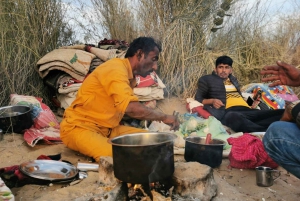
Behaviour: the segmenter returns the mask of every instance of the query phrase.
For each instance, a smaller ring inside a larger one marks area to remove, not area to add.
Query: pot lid
[[[73,165],[65,162],[50,160],[32,160],[34,161],[25,162],[20,165],[20,171],[26,175],[27,175],[34,178],[51,181],[58,181],[69,180],[74,178],[77,176],[78,172],[77,168]]]

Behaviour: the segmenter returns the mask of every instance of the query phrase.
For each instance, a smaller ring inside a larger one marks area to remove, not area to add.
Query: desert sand
[[[300,180],[295,177],[282,168],[278,168],[281,172],[281,176],[275,181],[273,186],[269,187],[260,187],[256,185],[255,169],[228,169],[229,160],[224,158],[220,167],[214,169],[214,178],[218,185],[217,196],[213,198],[214,201],[233,200],[280,201],[290,201],[299,200],[300,192],[298,186],[300,186]],[[15,201],[24,201],[39,200],[44,201],[49,200],[88,200],[92,197],[110,189],[99,186],[98,182],[98,172],[88,171],[88,177],[77,184],[72,186],[60,183],[55,183],[49,186],[43,185],[33,185],[29,184],[22,187],[11,189],[15,197]],[[90,158],[69,149],[64,144],[48,145],[40,143],[33,147],[28,146],[21,134],[4,134],[4,138],[0,143],[0,167],[6,167],[23,163],[30,160],[34,160],[41,155],[53,155],[61,153],[62,159],[70,162],[76,166],[78,162],[91,162]],[[183,113],[187,112],[184,100],[182,101],[176,98],[161,100],[156,107],[164,112],[170,114],[175,110]],[[175,161],[180,161],[184,160],[183,155],[175,155]]]

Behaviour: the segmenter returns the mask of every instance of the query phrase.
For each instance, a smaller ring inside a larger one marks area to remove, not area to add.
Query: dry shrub
[[[250,5],[252,1],[210,0],[139,0],[131,1],[103,0],[99,1],[93,0],[91,8],[99,23],[90,24],[91,27],[101,24],[103,30],[102,37],[124,40],[131,42],[133,38],[141,36],[151,36],[161,41],[163,48],[160,58],[160,64],[159,75],[167,86],[168,95],[175,95],[182,98],[193,97],[196,91],[198,78],[205,74],[210,74],[215,67],[215,61],[218,56],[227,55],[234,59],[234,73],[243,85],[252,82],[260,82],[259,70],[265,65],[274,64],[278,59],[290,62],[295,65],[299,65],[299,48],[300,18],[297,11],[300,7],[298,1],[289,1],[294,10],[289,9],[282,16],[277,12],[272,10],[268,5],[274,6],[271,0],[257,1]],[[88,31],[93,34],[99,36],[96,41],[102,40],[100,33]],[[277,11],[283,10],[279,6]],[[224,16],[221,20],[220,13]]]
[[[52,0],[10,0],[6,1],[0,1],[0,46],[1,50],[0,57],[0,106],[7,105],[9,102],[9,95],[14,93],[26,95],[42,97],[49,104],[49,93],[35,69],[37,61],[48,52],[54,49],[60,45],[68,42],[67,39],[71,37],[71,32],[68,30],[63,22],[63,13],[61,9],[60,1]]]
[[[174,95],[183,98],[190,96],[195,93],[197,81],[201,75],[211,69],[212,61],[209,56],[210,52],[206,52],[207,36],[213,24],[211,23],[213,15],[217,8],[217,1],[195,0],[186,1],[182,0],[173,1],[167,0],[163,1],[155,0],[151,1],[141,0],[140,5],[141,8],[139,13],[141,28],[141,32],[155,37],[161,40],[163,49],[161,54],[159,74],[167,86],[168,95]]]
[[[130,12],[130,8],[127,2],[126,1],[112,0],[91,0],[92,3],[96,12],[95,13],[97,18],[103,19],[101,24],[105,32],[110,34],[111,39],[121,39],[127,41],[131,41],[135,38],[136,34],[137,26],[132,19],[134,19],[133,14],[134,13]]]
[[[259,73],[263,66],[275,64],[276,60],[282,60],[296,65],[295,58],[300,58],[296,56],[299,45],[299,37],[300,25],[299,23],[300,15],[293,12],[288,15],[281,16],[271,15],[270,19],[269,7],[264,6],[272,1],[262,3],[259,1],[255,4],[250,6],[248,5],[234,4],[238,7],[233,7],[231,11],[232,17],[228,18],[224,27],[215,33],[210,35],[210,39],[207,44],[209,48],[214,54],[210,55],[227,55],[232,57],[234,61],[234,73],[239,79],[241,84],[244,85],[249,83],[260,82],[260,75]],[[244,10],[239,10],[244,7]]]
[[[65,17],[65,18],[74,29],[75,30],[74,35],[80,41],[75,41],[78,43],[90,44],[97,45],[99,41],[105,38],[110,39],[114,39],[123,40],[129,42],[131,41],[139,35],[138,30],[139,24],[135,22],[137,21],[134,12],[135,12],[132,5],[133,1],[129,1],[125,0],[124,1],[114,0],[87,0],[89,1],[81,0],[64,0],[65,4],[65,8],[69,11]]]

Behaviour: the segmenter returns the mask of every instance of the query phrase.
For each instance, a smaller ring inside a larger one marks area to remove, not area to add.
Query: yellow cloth
[[[225,80],[224,83],[226,91],[226,109],[231,107],[234,106],[243,106],[248,107],[250,108],[246,101],[243,98],[238,92],[235,86],[231,83],[229,78]]]
[[[111,146],[106,139],[130,133],[140,132],[145,130],[133,128],[133,127],[120,126],[119,124],[130,101],[138,101],[138,98],[133,94],[132,84],[135,80],[133,76],[131,67],[128,59],[123,59],[115,58],[104,63],[95,69],[85,80],[79,90],[75,100],[66,110],[60,126],[61,140],[70,148],[92,157],[98,161],[100,156],[111,156],[112,154]]]

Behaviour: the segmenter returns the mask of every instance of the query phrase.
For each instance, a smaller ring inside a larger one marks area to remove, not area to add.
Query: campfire
[[[134,185],[129,183],[125,184],[126,183],[122,184],[127,186],[127,193],[126,194],[128,195],[127,200],[132,201],[142,201],[153,200],[154,195],[153,194],[152,192],[155,192],[160,193],[160,196],[166,198],[171,197],[172,193],[172,187],[166,187],[169,185],[162,184],[159,182],[153,182],[155,183],[145,184],[136,184]],[[126,187],[124,188],[125,190],[126,188]]]
[[[101,197],[107,200],[142,201],[160,201],[183,200],[192,200],[195,198],[202,200],[211,200],[212,197],[216,195],[217,186],[213,177],[213,169],[208,166],[195,162],[185,162],[184,160],[181,162],[175,163],[175,170],[173,175],[158,181],[145,182],[140,184],[128,181],[124,182],[115,177],[113,167],[113,161],[111,157],[101,157],[99,165],[99,183],[103,189],[108,189],[108,191]],[[107,186],[111,186],[113,188],[107,188]]]

